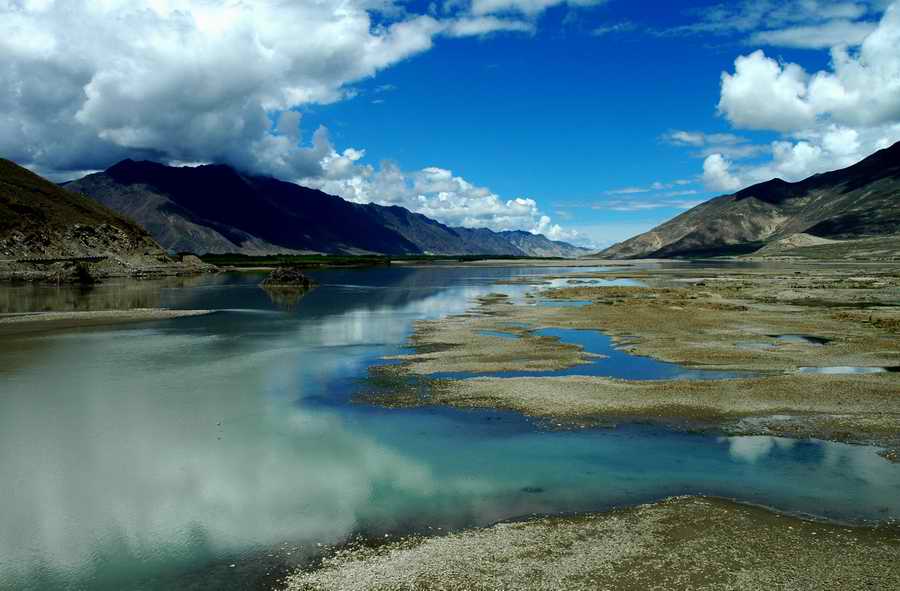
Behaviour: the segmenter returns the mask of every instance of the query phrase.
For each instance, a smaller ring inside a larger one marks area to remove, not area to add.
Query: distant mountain
[[[0,159],[0,259],[6,260],[91,257],[104,256],[119,259],[169,259],[164,251],[143,228],[89,198],[63,189],[9,160]]]
[[[814,176],[796,183],[776,179],[749,187],[731,195],[714,198],[649,231],[604,250],[598,256],[606,258],[660,258],[753,253],[770,243],[780,243],[766,253],[799,241],[808,245],[817,238],[844,240],[900,234],[900,142],[847,168]]]
[[[352,203],[326,193],[269,177],[243,174],[228,166],[171,167],[153,162],[124,160],[107,170],[64,185],[67,189],[83,193],[138,222],[171,252],[266,254],[289,253],[475,254],[513,256],[578,256],[589,252],[570,245],[551,241],[542,236],[519,237],[523,233],[495,232],[485,229],[452,228],[404,208]]]
[[[592,250],[574,246],[568,243],[560,241],[554,241],[541,234],[534,234],[523,231],[507,231],[499,233],[515,246],[524,251],[528,252],[530,256],[552,257],[575,258],[591,254]]]

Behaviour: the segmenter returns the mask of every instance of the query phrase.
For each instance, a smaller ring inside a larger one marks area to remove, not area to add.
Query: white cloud
[[[471,228],[489,228],[497,231],[523,229],[530,232],[543,234],[552,239],[583,243],[584,239],[578,232],[562,228],[541,211],[534,199],[523,197],[505,199],[485,187],[478,186],[446,169],[434,166],[410,172],[403,171],[394,163],[383,161],[377,171],[372,166],[348,163],[346,157],[336,156],[325,163],[326,174],[319,177],[298,179],[303,185],[315,187],[357,203],[375,203],[383,205],[398,205],[451,226],[461,226]],[[336,165],[341,168],[333,174],[331,168]]]
[[[630,195],[662,191],[690,184],[694,181],[683,179],[679,179],[668,182],[664,182],[656,181],[646,186],[632,186],[604,191],[606,195]]]
[[[471,0],[471,12],[476,15],[481,15],[511,13],[518,13],[530,16],[536,15],[554,6],[565,4],[575,7],[588,7],[605,3],[608,0]]]
[[[663,140],[676,145],[682,145],[695,147],[699,147],[713,145],[733,145],[747,142],[747,139],[730,133],[718,133],[708,134],[703,132],[679,130],[671,130],[662,136]]]
[[[445,170],[435,167],[407,174],[390,164],[376,169],[362,162],[363,149],[335,147],[325,126],[304,137],[301,110],[305,105],[334,102],[355,95],[353,84],[431,48],[437,37],[480,36],[495,32],[530,32],[539,13],[562,0],[508,1],[457,6],[442,16],[412,13],[392,0],[343,0],[337,3],[311,0],[236,2],[229,0],[80,0],[0,2],[0,142],[1,154],[56,178],[75,171],[101,169],[124,157],[180,162],[224,162],[245,170],[304,182],[361,202],[397,203],[455,225],[541,231],[557,237],[571,236],[541,213],[533,199],[506,200]],[[374,88],[376,102],[395,87],[381,85]],[[585,5],[597,2],[574,0],[568,4]]]
[[[704,163],[704,182],[710,189],[730,192],[746,186],[776,178],[792,181],[802,180],[814,174],[847,167],[857,162],[877,150],[887,147],[900,140],[900,123],[871,129],[856,129],[833,125],[807,130],[790,137],[773,141],[769,146],[769,160],[753,163],[738,167],[731,161],[720,155],[710,156]]]
[[[747,129],[771,129],[786,131],[810,126],[815,120],[815,110],[806,99],[808,76],[802,68],[795,64],[782,65],[765,55],[761,49],[749,55],[737,57],[734,74],[722,72],[721,95],[718,109],[734,126]]]
[[[633,22],[627,21],[623,21],[621,22],[615,23],[594,28],[590,33],[594,36],[600,37],[612,34],[633,31],[638,27]]]
[[[732,192],[741,187],[741,181],[731,173],[731,163],[720,154],[712,154],[705,159],[703,165],[703,183],[711,190]]]
[[[697,191],[668,192],[664,197],[671,197],[663,199],[634,199],[612,200],[596,203],[590,207],[595,210],[604,210],[620,212],[634,212],[667,208],[672,209],[689,209],[705,201],[701,199],[670,199],[674,197],[698,194]]]
[[[870,22],[857,22],[845,20],[835,20],[820,25],[792,27],[778,30],[761,31],[753,34],[750,39],[750,44],[813,49],[824,49],[840,45],[858,46],[875,28],[877,24]]]
[[[347,95],[347,85],[426,49],[446,25],[425,15],[376,26],[361,1],[351,0],[340,5],[310,1],[235,3],[223,0],[175,2],[162,1],[73,0],[65,2],[0,4],[0,87],[17,91],[0,93],[0,149],[18,160],[50,169],[98,168],[126,155],[183,160],[227,161],[245,167],[292,165],[299,171],[314,172],[319,154],[295,155],[288,136],[272,135],[269,114],[305,104],[333,102]]]
[[[454,20],[450,25],[448,32],[449,35],[458,37],[484,35],[489,33],[498,32],[534,32],[534,27],[533,23],[521,20],[509,19],[504,19],[492,16],[477,16],[475,17],[465,17]]]
[[[729,133],[715,133],[709,134],[697,131],[672,130],[662,136],[662,140],[673,145],[695,148],[694,156],[704,158],[717,153],[729,159],[743,159],[758,155],[765,150],[765,146],[749,143],[748,138]]]
[[[809,74],[798,65],[778,63],[760,51],[736,59],[734,74],[723,73],[719,112],[736,127],[778,131],[784,134],[767,147],[768,159],[737,166],[732,162],[741,156],[723,150],[708,156],[704,164],[704,180],[710,188],[726,191],[777,177],[790,181],[797,181],[817,173],[847,167],[876,151],[900,140],[900,2],[893,2],[887,9],[877,27],[863,39],[859,49],[851,51],[844,45],[831,49],[831,68]],[[682,138],[682,145],[698,146],[698,140],[693,136]]]
[[[347,0],[339,2],[260,0],[252,3],[223,0],[70,0],[51,2],[0,2],[0,56],[0,109],[0,152],[16,160],[49,172],[101,168],[125,156],[184,161],[218,161],[272,174],[293,170],[293,176],[315,175],[327,141],[324,131],[313,145],[298,150],[291,134],[271,125],[281,112],[316,103],[329,103],[354,95],[352,85],[414,55],[429,50],[437,36],[478,36],[498,31],[525,32],[533,30],[532,22],[459,12],[441,19],[425,14],[411,14],[391,1]]]
[[[900,7],[900,2],[889,7],[876,29],[864,39],[858,51],[852,52],[845,47],[835,47],[832,51],[832,68],[809,75],[797,64],[780,64],[760,51],[736,58],[734,74],[723,73],[719,110],[735,127],[789,131],[808,129],[818,121],[829,121],[844,125],[871,126],[900,121]]]
[[[828,23],[834,20],[855,20],[865,17],[873,10],[877,11],[881,6],[870,6],[865,2],[850,2],[843,0],[741,0],[743,1],[717,4],[700,10],[698,21],[673,30],[678,33],[709,33],[722,34],[736,32],[748,32],[763,29],[769,30],[789,27],[796,24]]]

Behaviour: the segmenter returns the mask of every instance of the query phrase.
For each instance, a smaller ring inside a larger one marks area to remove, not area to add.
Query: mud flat
[[[577,278],[638,278],[645,287],[577,285],[541,291],[540,299],[589,301],[578,308],[529,305],[498,294],[479,299],[466,314],[417,324],[410,340],[414,353],[393,358],[398,364],[374,369],[373,376],[384,386],[386,377],[393,380],[393,387],[380,387],[367,401],[398,406],[430,404],[511,409],[563,425],[630,420],[683,424],[735,434],[773,434],[873,444],[894,449],[900,446],[900,373],[894,371],[900,364],[900,268],[839,265],[800,265],[713,267],[693,266],[665,268],[624,268],[596,274],[577,273]],[[537,336],[536,331],[547,328],[603,330],[625,352],[683,365],[686,369],[751,372],[750,377],[728,380],[615,380],[602,377],[482,377],[477,379],[431,380],[433,374],[484,374],[507,371],[530,372],[575,368],[598,358],[556,338]],[[426,394],[402,385],[411,376],[431,382]],[[848,367],[884,373],[843,375]],[[810,367],[837,374],[806,373]],[[503,338],[497,331],[519,338]]]
[[[300,571],[287,579],[286,591],[434,590],[521,589],[571,590],[592,589],[640,590],[737,590],[784,589],[817,591],[855,589],[900,589],[900,532],[895,527],[853,528],[779,515],[760,508],[715,499],[679,497],[653,504],[592,515],[541,518],[519,523],[509,523],[437,537],[413,537],[375,547],[362,545],[343,549],[326,559],[319,568]]]
[[[44,312],[0,315],[0,336],[15,336],[77,328],[112,325],[126,323],[162,320],[210,314],[211,310],[177,310],[153,308],[144,309],[88,311]]]

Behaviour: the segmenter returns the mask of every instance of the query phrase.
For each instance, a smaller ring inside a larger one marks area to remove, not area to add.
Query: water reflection
[[[193,276],[148,280],[110,280],[96,285],[86,286],[36,284],[7,285],[0,287],[0,314],[42,311],[81,311],[161,307],[161,289],[182,289],[202,284],[210,285],[229,281],[225,276]]]
[[[162,306],[227,310],[209,316],[28,339],[40,348],[21,350],[0,384],[0,575],[0,589],[111,589],[249,588],[265,558],[284,542],[313,548],[360,530],[382,532],[485,524],[530,513],[599,510],[611,505],[647,501],[674,493],[703,492],[775,505],[780,508],[850,518],[900,518],[900,471],[868,449],[830,443],[745,438],[719,439],[641,427],[571,433],[542,433],[514,414],[437,409],[387,410],[345,404],[368,364],[403,347],[413,320],[463,312],[475,297],[502,289],[519,298],[527,287],[492,285],[525,270],[444,270],[317,273],[320,284],[288,313],[278,308],[258,286],[259,276],[211,277],[197,283],[160,288],[157,295]],[[223,567],[227,576],[212,580]]]
[[[729,454],[736,460],[749,463],[755,463],[761,459],[766,457],[776,449],[789,450],[795,445],[796,441],[792,439],[764,436],[741,436],[737,437],[725,438],[719,440],[729,443]]]

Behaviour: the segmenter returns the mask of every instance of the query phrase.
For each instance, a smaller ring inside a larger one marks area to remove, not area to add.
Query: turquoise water
[[[222,275],[184,281],[101,286],[87,293],[55,288],[0,288],[0,312],[141,305],[222,310],[213,315],[41,336],[0,346],[0,588],[19,590],[267,589],[281,573],[321,551],[318,545],[339,542],[356,533],[379,536],[480,525],[531,514],[597,510],[685,493],[713,494],[844,521],[900,519],[900,467],[882,460],[872,448],[814,441],[756,437],[723,438],[634,425],[611,429],[548,433],[515,414],[437,409],[390,410],[348,403],[369,366],[385,355],[401,352],[415,320],[464,312],[474,298],[499,290],[520,299],[530,286],[494,286],[494,282],[539,273],[560,273],[560,269],[381,269],[316,273],[322,285],[295,302],[273,301],[257,286],[262,276]]]
[[[515,334],[501,331],[483,330],[484,331],[479,331],[478,335],[484,336],[500,338],[508,340],[515,340],[519,338],[519,336]]]

